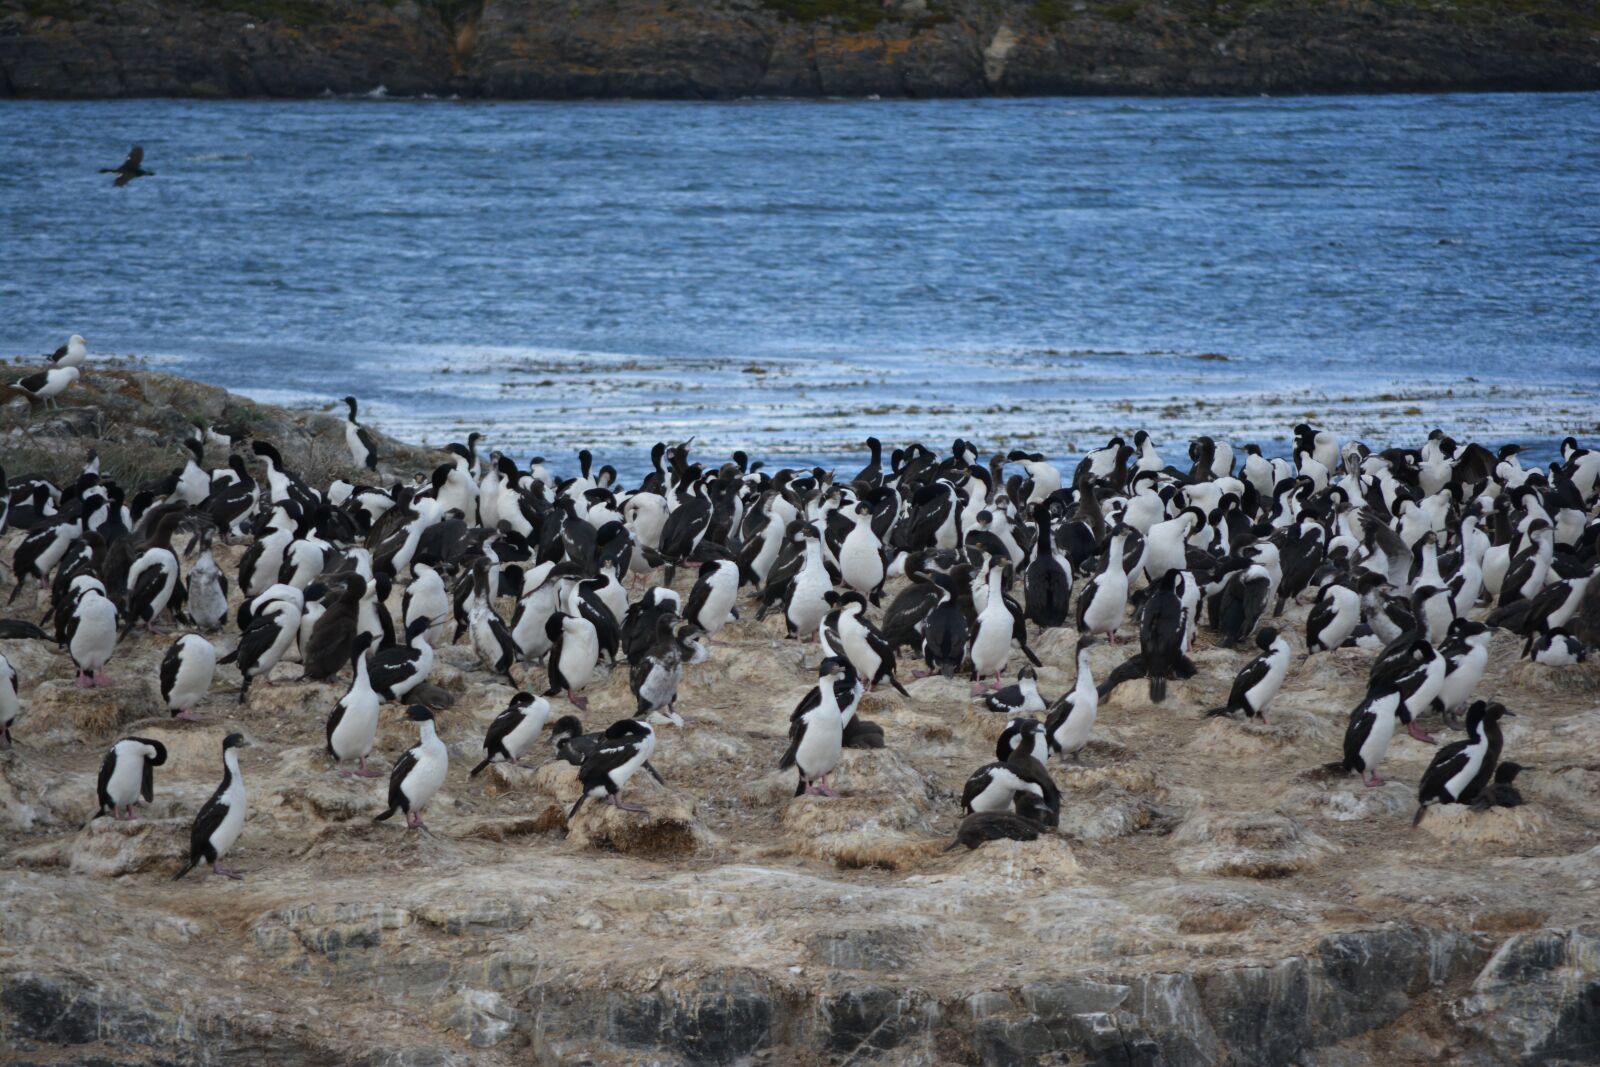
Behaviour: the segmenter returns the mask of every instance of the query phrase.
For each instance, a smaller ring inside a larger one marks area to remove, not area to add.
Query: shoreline
[[[1600,88],[1600,49],[1593,12],[1555,0],[1536,0],[1520,5],[1456,1],[1433,7],[1365,3],[1336,7],[1285,0],[1238,4],[946,0],[728,0],[681,9],[649,0],[623,0],[600,9],[533,0],[511,5],[425,2],[396,6],[347,0],[234,0],[225,8],[147,5],[134,14],[105,0],[8,0],[0,6],[0,97],[74,99],[164,96],[191,98],[290,98],[373,93],[549,100],[1051,96],[1147,96],[1470,91],[1591,91]]]
[[[597,353],[467,356],[432,363],[433,346],[419,346],[392,376],[422,375],[404,392],[377,381],[360,383],[365,422],[396,440],[437,448],[477,430],[514,456],[572,454],[587,447],[626,475],[643,474],[653,441],[695,435],[701,450],[723,453],[742,447],[770,465],[846,465],[860,461],[864,436],[939,441],[983,432],[980,443],[1002,451],[1017,448],[1072,458],[1144,426],[1173,446],[1205,433],[1258,444],[1269,457],[1290,455],[1289,427],[1305,419],[1367,443],[1419,438],[1434,428],[1491,445],[1519,442],[1529,464],[1556,460],[1562,436],[1600,437],[1600,391],[1577,384],[1532,387],[1509,381],[1384,379],[1357,389],[1353,371],[1326,385],[1293,389],[1277,379],[1251,384],[1250,375],[1271,367],[1219,353],[1054,353],[1002,372],[1010,356],[979,362],[977,369],[1007,376],[986,381],[989,394],[981,402],[923,383],[915,361],[811,358],[645,357]],[[188,377],[245,398],[308,416],[338,416],[339,380],[352,381],[348,367],[308,374],[292,389],[277,388],[218,363],[216,375],[198,376],[192,357],[101,357],[104,368]],[[604,391],[597,394],[596,359],[602,360]],[[1091,379],[1099,395],[1079,393]]]

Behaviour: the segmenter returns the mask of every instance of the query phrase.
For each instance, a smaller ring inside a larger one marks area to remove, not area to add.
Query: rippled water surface
[[[1307,412],[1346,434],[1409,440],[1433,424],[1497,439],[1541,440],[1600,428],[1600,98],[1592,94],[1199,100],[505,104],[397,101],[9,103],[0,105],[1,352],[34,355],[81,331],[97,354],[142,358],[271,401],[320,405],[352,391],[368,403],[369,420],[396,434],[442,442],[472,426],[525,455],[594,444],[620,458],[669,435],[786,458],[836,458],[868,433],[1069,451],[1142,424],[1168,439],[1205,431],[1271,442]],[[116,191],[95,168],[115,165],[136,139],[157,176]]]

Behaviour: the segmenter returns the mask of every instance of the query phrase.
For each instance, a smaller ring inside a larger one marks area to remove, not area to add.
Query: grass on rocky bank
[[[59,398],[59,410],[13,398],[0,403],[0,466],[11,481],[38,474],[62,486],[79,476],[91,447],[99,454],[101,475],[120,484],[130,495],[141,486],[181,471],[190,455],[182,443],[196,427],[227,427],[231,432],[270,441],[279,448],[288,466],[318,485],[340,478],[370,482],[372,474],[354,469],[342,437],[342,420],[314,413],[296,413],[264,405],[170,375],[122,368],[97,368]],[[399,461],[399,473],[430,469],[432,454],[382,439],[388,458]],[[0,367],[0,384],[8,384],[37,367],[18,364]],[[205,450],[208,469],[226,465],[227,453],[214,445]]]

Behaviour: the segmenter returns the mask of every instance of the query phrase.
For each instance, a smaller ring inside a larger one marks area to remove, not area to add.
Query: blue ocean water
[[[1431,425],[1501,441],[1600,432],[1600,97],[1593,95],[1448,95],[1264,99],[519,104],[402,101],[6,103],[0,106],[1,354],[36,355],[81,332],[97,356],[144,359],[266,400],[322,405],[353,391],[384,430],[441,443],[475,426],[521,454],[596,445],[609,455],[695,434],[706,448],[806,459],[854,454],[866,433],[1070,452],[1143,424],[1175,443],[1198,431],[1275,442],[1302,416],[1369,440],[1414,440]],[[134,140],[157,175],[117,191],[95,168],[116,165]]]

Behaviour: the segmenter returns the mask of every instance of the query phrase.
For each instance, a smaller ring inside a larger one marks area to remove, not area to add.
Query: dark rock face
[[[614,97],[729,98],[744,96],[961,96],[991,94],[1145,94],[1600,88],[1600,22],[1591,8],[1566,0],[1527,3],[1391,6],[1356,0],[1329,5],[1277,0],[1265,4],[1113,3],[1103,0],[886,0],[816,0],[733,0],[687,5],[651,0],[576,5],[540,0],[490,4],[476,0],[227,0],[202,6],[161,0],[0,0],[0,96],[88,98],[149,95],[290,97],[367,92],[530,98]],[[804,22],[787,16],[796,10],[825,16]]]
[[[0,993],[0,1003],[10,1020],[6,1036],[60,1045],[88,1044],[99,1038],[99,1005],[81,995],[84,991],[65,982],[42,976],[20,975]]]
[[[736,971],[661,984],[636,993],[576,984],[530,984],[527,972],[506,971],[500,991],[531,1010],[515,1011],[495,993],[489,996],[526,1042],[545,1051],[582,1048],[607,1063],[647,1053],[654,1063],[697,1065],[823,1055],[853,1062],[967,1062],[1006,1067],[1047,1063],[1140,1067],[1304,1062],[1366,1034],[1413,1028],[1421,1014],[1468,1061],[1513,1064],[1585,1063],[1600,1057],[1600,937],[1590,930],[1545,929],[1511,936],[1490,956],[1486,945],[1463,935],[1416,928],[1394,928],[1329,935],[1305,955],[1191,973],[1156,973],[1111,980],[1064,978],[942,1002],[910,988],[864,983],[812,996],[755,971]],[[268,1064],[303,1062],[427,1065],[470,1062],[470,1052],[432,1045],[353,1056],[341,1050],[311,1048],[279,1032],[251,1032],[229,1018],[192,1017],[168,1006],[65,975],[18,973],[0,978],[0,1038],[11,1049],[49,1063],[75,1048],[76,1062],[96,1062],[93,1047],[116,1047],[118,1063],[222,1062],[240,1054]],[[348,927],[351,916],[295,914],[296,939],[276,947],[319,955],[347,937],[316,936],[320,920]],[[470,968],[455,972],[438,960],[449,975],[403,971],[415,984],[392,992],[436,997],[442,980],[489,977]],[[336,985],[369,979],[365,962],[327,951],[327,979]]]
[[[779,1007],[769,989],[759,981],[734,978],[724,982],[703,982],[687,990],[667,990],[636,997],[617,995],[609,998],[605,1019],[606,1039],[613,1044],[634,1048],[671,1050],[691,1064],[730,1064],[773,1044],[774,1016]]]

